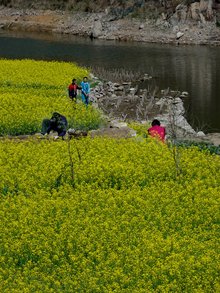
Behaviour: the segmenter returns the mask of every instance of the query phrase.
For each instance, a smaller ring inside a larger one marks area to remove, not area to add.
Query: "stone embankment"
[[[107,82],[99,82],[97,86],[91,90],[91,100],[93,101],[93,105],[103,110],[109,118],[109,127],[98,131],[92,131],[93,135],[106,135],[116,137],[131,137],[135,136],[135,132],[128,128],[127,123],[124,121],[134,120],[144,124],[149,124],[154,119],[158,119],[166,128],[168,139],[189,140],[207,142],[216,145],[220,145],[220,133],[212,133],[206,134],[202,131],[195,131],[188,122],[185,116],[185,112],[183,100],[188,96],[188,92],[178,92],[167,89],[159,92],[151,92],[145,88],[146,89],[140,89],[137,83],[135,88],[131,82],[114,83],[109,81]],[[151,79],[151,76],[145,74],[143,79],[147,80]]]

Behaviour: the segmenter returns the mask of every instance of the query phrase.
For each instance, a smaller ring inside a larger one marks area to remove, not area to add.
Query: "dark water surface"
[[[209,132],[220,132],[220,48],[216,47],[198,46],[181,46],[117,42],[111,41],[93,40],[71,36],[29,33],[19,33],[0,31],[0,58],[17,59],[21,59],[25,58],[39,60],[48,60],[71,61],[77,62],[80,65],[91,67],[100,67],[106,69],[113,69],[122,68],[129,71],[147,73],[156,77],[156,83],[160,89],[170,88],[174,90],[187,91],[190,95],[185,102],[185,106],[187,109],[187,119],[194,127]]]

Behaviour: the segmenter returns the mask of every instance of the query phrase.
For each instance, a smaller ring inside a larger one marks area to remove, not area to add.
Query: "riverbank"
[[[0,29],[5,30],[39,32],[56,33],[82,36],[99,39],[125,41],[133,41],[151,43],[185,45],[190,44],[220,46],[220,29],[216,27],[216,23],[211,22],[202,23],[198,22],[175,23],[177,24],[170,26],[166,19],[161,18],[156,21],[148,19],[133,18],[129,17],[118,19],[106,12],[98,13],[73,12],[57,10],[58,11],[46,10],[19,9],[1,7],[0,12]]]
[[[99,108],[107,115],[109,122],[109,126],[103,130],[94,131],[99,135],[129,137],[135,136],[136,135],[127,128],[128,124],[135,121],[144,126],[148,127],[153,119],[158,119],[166,128],[167,140],[190,141],[201,143],[212,144],[216,146],[220,146],[220,133],[205,133],[200,129],[196,130],[190,125],[185,117],[184,99],[188,96],[188,92],[178,92],[167,89],[156,93],[148,90],[147,88],[143,89],[139,89],[139,84],[137,80],[135,85],[130,82],[125,82],[117,83],[101,81],[91,91],[90,97],[93,102],[93,106]],[[145,75],[142,79],[151,79],[151,76]],[[94,79],[94,75],[90,77]]]
[[[81,34],[77,29],[81,26],[73,27],[67,32],[62,31],[62,29],[65,25],[65,20],[67,22],[66,13],[59,11],[39,11],[27,10],[19,12],[17,10],[9,9],[2,9],[1,12],[2,16],[1,21],[2,23],[5,18],[5,25],[8,23],[8,26],[4,26],[1,28],[4,29],[31,31],[42,31],[50,33],[54,33],[58,32],[63,33],[71,33],[73,29],[76,34],[83,35],[83,28],[85,33],[86,25],[82,26],[81,27]],[[91,14],[82,13],[80,14],[68,13],[72,20],[77,23],[77,16],[80,23],[82,24],[83,17],[80,20],[80,16],[85,15],[85,24],[87,23],[86,20],[95,21],[95,22],[99,21],[98,19],[94,20],[94,16],[99,16],[103,14]],[[117,86],[117,92],[116,96],[110,97],[114,100],[117,100],[117,102],[113,101],[110,105],[112,111],[114,103],[117,110],[123,105],[123,109],[125,104],[132,106],[130,101],[126,101],[120,105],[121,99],[118,99],[118,93],[120,92],[120,88],[121,87]],[[115,23],[130,22],[138,23],[138,20],[136,19],[122,19],[111,21]],[[160,34],[154,34],[154,38],[149,42],[160,42],[164,39],[159,40],[158,35],[162,36],[160,31]],[[145,29],[145,27],[140,25],[139,27],[132,26],[134,31],[130,30],[130,33],[134,33],[135,29],[140,31]],[[140,97],[133,95],[131,98],[132,102],[136,103],[135,98],[139,101],[144,101],[144,99],[140,99]],[[216,143],[216,137],[217,134],[210,134],[212,137],[215,136],[215,144],[220,144],[218,139]],[[137,109],[134,105],[132,110],[137,117]],[[151,111],[152,112],[147,114],[150,121],[151,117],[155,113]],[[91,36],[91,30],[87,29],[87,36]],[[91,25],[87,27],[94,30],[92,31],[94,32],[95,27]],[[174,36],[170,42],[177,42]],[[184,40],[184,36],[177,41]],[[74,20],[72,19],[74,15],[76,16]],[[126,26],[127,34],[129,30]],[[101,35],[96,38],[102,38]],[[10,22],[11,17],[14,19]],[[110,100],[108,96],[108,104]],[[94,33],[92,37],[95,37]],[[119,112],[123,114],[123,111]],[[147,107],[149,105],[144,105]],[[150,113],[152,115],[149,117]]]

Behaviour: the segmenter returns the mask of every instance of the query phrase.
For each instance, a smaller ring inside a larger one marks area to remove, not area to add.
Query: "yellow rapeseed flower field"
[[[1,192],[0,213],[0,292],[142,292],[220,292],[219,277],[219,205],[220,183],[220,156],[201,151],[197,147],[179,148],[178,153],[181,172],[177,172],[172,153],[167,145],[152,139],[115,139],[99,137],[95,138],[88,137],[75,140],[41,140],[33,137],[27,140],[0,138],[0,188]],[[24,95],[23,107],[17,112],[18,116],[24,107],[28,107],[29,98]],[[1,121],[6,127],[10,122],[6,116],[1,116]],[[12,90],[10,94],[14,97],[15,105],[17,100],[22,101]],[[4,99],[4,86],[2,86],[0,97]],[[21,88],[25,94],[24,79]],[[48,93],[48,104],[52,98]],[[47,63],[43,67],[46,73]],[[44,93],[47,89],[38,89]]]
[[[30,60],[0,60],[0,99],[1,103],[0,114],[0,135],[11,135],[30,134],[40,132],[42,120],[51,117],[53,112],[59,112],[66,116],[70,127],[85,130],[97,128],[102,121],[100,113],[90,106],[86,111],[84,105],[80,104],[73,105],[68,96],[67,88],[74,77],[80,82],[85,75],[88,75],[88,71],[72,63],[36,61]]]

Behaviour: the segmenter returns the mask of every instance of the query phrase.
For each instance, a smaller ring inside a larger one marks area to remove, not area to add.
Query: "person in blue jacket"
[[[89,99],[90,89],[90,85],[88,81],[88,78],[86,77],[84,77],[83,80],[80,85],[81,85],[81,92],[82,102],[87,105],[89,104]]]

